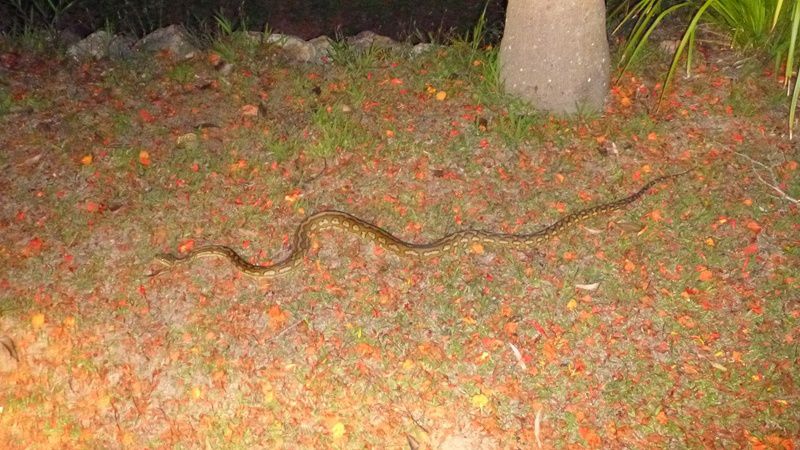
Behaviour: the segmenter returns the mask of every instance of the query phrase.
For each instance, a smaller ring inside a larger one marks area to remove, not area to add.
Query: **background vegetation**
[[[798,50],[797,42],[800,23],[800,2],[779,0],[689,0],[680,2],[656,0],[622,0],[611,9],[610,16],[620,22],[615,31],[631,26],[626,42],[622,45],[619,63],[623,70],[635,60],[647,43],[650,36],[667,17],[675,20],[674,15],[683,14],[676,19],[684,28],[679,42],[675,47],[673,58],[664,83],[668,87],[685,52],[685,64],[687,77],[691,75],[693,56],[696,41],[703,25],[713,27],[708,34],[716,35],[733,48],[758,60],[773,58],[776,73],[782,66],[783,82],[791,94],[791,80],[797,69],[796,57]],[[790,105],[789,121],[790,137],[793,126],[800,85],[795,85]]]
[[[0,4],[0,30],[15,31],[30,27],[54,27],[58,29],[72,29],[85,33],[107,26],[125,34],[141,36],[166,25],[180,23],[200,32],[214,30],[213,16],[220,15],[229,18],[237,29],[263,30],[266,25],[280,32],[296,35],[307,39],[322,35],[353,35],[366,29],[396,38],[428,39],[429,35],[454,31],[461,33],[471,28],[487,4],[487,16],[492,24],[502,24],[504,9],[503,0],[491,0],[487,2],[466,2],[462,0],[441,0],[434,2],[421,2],[405,0],[378,1],[374,0],[280,0],[202,0],[11,0]]]

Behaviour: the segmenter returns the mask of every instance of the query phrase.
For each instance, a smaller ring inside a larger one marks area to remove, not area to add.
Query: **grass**
[[[633,95],[643,85],[652,90],[659,79],[646,74],[619,79],[605,116],[568,120],[546,117],[504,97],[494,79],[493,51],[463,42],[408,60],[402,51],[357,54],[342,46],[336,64],[322,68],[292,68],[245,57],[264,49],[226,40],[235,69],[221,75],[203,58],[177,64],[158,59],[140,67],[141,79],[108,62],[85,68],[60,63],[48,53],[26,54],[23,66],[42,74],[35,84],[21,74],[7,95],[12,107],[32,105],[22,121],[16,113],[0,115],[5,202],[0,209],[1,333],[15,339],[23,362],[2,375],[0,446],[58,447],[183,446],[198,442],[217,448],[406,446],[408,436],[437,445],[450,437],[527,448],[535,445],[536,414],[544,415],[539,437],[547,447],[699,447],[711,442],[724,447],[788,441],[799,433],[795,357],[799,312],[792,296],[797,287],[796,208],[757,179],[749,163],[731,149],[766,163],[790,197],[799,197],[797,155],[774,131],[782,120],[764,82],[730,85],[711,70],[681,85],[660,117],[648,114],[649,101]],[[573,211],[629,194],[654,176],[694,166],[698,169],[678,181],[661,185],[626,210],[594,219],[530,250],[477,247],[427,260],[398,257],[346,233],[327,231],[314,238],[311,254],[298,270],[268,283],[244,278],[223,262],[206,259],[149,278],[152,254],[210,242],[232,245],[254,263],[279,260],[302,218],[321,208],[337,208],[363,217],[406,239],[421,243],[463,227],[525,233]],[[602,140],[617,143],[617,153],[598,153]],[[193,78],[216,81],[205,89],[193,89]],[[178,137],[194,133],[192,145],[178,145]],[[75,80],[74,89],[63,91],[63,79]]]

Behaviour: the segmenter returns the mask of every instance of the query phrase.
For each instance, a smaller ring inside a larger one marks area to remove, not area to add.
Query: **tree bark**
[[[505,29],[499,54],[500,76],[506,91],[531,103],[536,108],[560,114],[570,114],[580,111],[601,111],[609,89],[610,57],[605,25],[605,0],[509,0],[506,15]]]

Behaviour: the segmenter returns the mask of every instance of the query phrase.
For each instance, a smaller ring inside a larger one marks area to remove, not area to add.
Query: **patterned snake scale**
[[[470,229],[454,232],[432,242],[421,244],[409,243],[398,238],[380,227],[345,212],[334,210],[327,210],[316,213],[305,218],[295,231],[290,252],[284,259],[271,265],[258,265],[249,263],[234,250],[229,247],[221,245],[207,245],[196,248],[184,255],[162,254],[156,255],[155,260],[168,268],[204,257],[219,256],[226,258],[241,272],[257,278],[273,278],[293,270],[299,266],[311,247],[310,235],[331,228],[344,230],[365,238],[396,254],[417,257],[429,257],[458,248],[462,248],[474,243],[518,247],[530,247],[556,236],[567,228],[594,216],[620,209],[637,200],[655,185],[688,173],[691,169],[684,172],[661,176],[653,179],[636,192],[626,197],[575,212],[564,216],[550,225],[528,234],[508,234]]]

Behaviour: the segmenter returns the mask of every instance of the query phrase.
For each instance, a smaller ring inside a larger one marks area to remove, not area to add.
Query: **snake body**
[[[564,216],[552,224],[530,233],[510,234],[479,230],[469,229],[454,232],[432,242],[420,244],[410,243],[398,238],[384,229],[348,213],[336,210],[325,210],[306,217],[295,231],[290,252],[285,258],[271,265],[263,265],[251,264],[230,247],[219,245],[207,245],[196,248],[183,255],[163,254],[156,255],[156,260],[168,268],[204,257],[218,256],[226,258],[242,273],[259,278],[274,278],[293,270],[299,266],[311,247],[310,235],[331,228],[347,231],[367,239],[396,254],[417,257],[430,257],[475,243],[516,247],[530,247],[549,239],[560,233],[565,229],[594,216],[617,210],[630,204],[640,198],[655,185],[690,172],[686,171],[654,178],[633,194],[623,198],[574,212]]]

